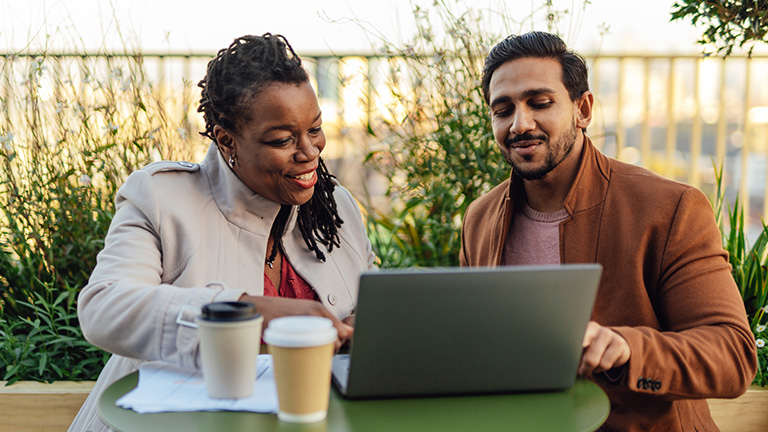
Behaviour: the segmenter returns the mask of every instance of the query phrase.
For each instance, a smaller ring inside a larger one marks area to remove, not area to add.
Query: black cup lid
[[[208,321],[234,321],[247,320],[259,316],[253,303],[247,302],[216,302],[203,305],[201,313],[201,319]]]

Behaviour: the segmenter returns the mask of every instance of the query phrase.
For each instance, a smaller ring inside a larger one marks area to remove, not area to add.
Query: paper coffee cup
[[[285,422],[306,423],[320,421],[327,416],[331,378],[331,366],[337,333],[332,321],[326,318],[309,316],[293,316],[273,319],[264,333],[264,340],[268,345],[269,351],[272,355],[279,403],[278,418]]]
[[[261,330],[263,317],[257,313],[253,304],[244,302],[218,302],[203,306],[201,315],[195,319],[198,329],[202,362],[203,377],[208,395],[213,398],[224,398],[228,399],[248,397],[253,394],[256,377],[258,355],[260,350]]]

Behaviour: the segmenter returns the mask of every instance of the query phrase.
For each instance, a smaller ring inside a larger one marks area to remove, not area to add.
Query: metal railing
[[[594,117],[588,133],[606,154],[628,162],[644,166],[667,177],[686,182],[713,194],[715,167],[723,167],[725,185],[731,197],[738,191],[747,217],[755,221],[768,212],[768,56],[713,58],[689,55],[662,55],[618,54],[614,55],[587,55],[590,71],[590,85],[595,97]],[[169,104],[193,118],[199,117],[193,104],[181,102],[178,89],[185,86],[189,92],[203,75],[212,53],[180,54],[103,54],[69,53],[39,55],[22,53],[17,54],[0,54],[1,67],[0,98],[6,101],[22,83],[31,62],[44,62],[51,87],[43,90],[56,94],[59,81],[54,77],[77,67],[80,78],[109,72],[127,61],[140,59],[148,78]],[[341,138],[350,129],[362,129],[371,122],[377,91],[369,77],[372,72],[372,64],[382,57],[374,55],[337,55],[333,56],[302,56],[320,98],[332,152],[329,158],[343,161],[348,168],[360,165],[360,156]],[[342,94],[350,88],[363,92],[361,104],[344,104]]]

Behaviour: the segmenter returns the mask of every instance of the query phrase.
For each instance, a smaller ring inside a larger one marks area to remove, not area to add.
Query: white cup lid
[[[324,345],[337,340],[337,331],[330,319],[312,316],[288,316],[274,319],[270,321],[268,327],[264,332],[263,338],[266,343],[270,345],[284,347],[308,347]]]

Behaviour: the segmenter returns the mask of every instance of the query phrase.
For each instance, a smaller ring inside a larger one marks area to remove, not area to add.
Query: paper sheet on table
[[[277,413],[278,402],[271,355],[260,354],[257,363],[257,379],[254,383],[254,394],[248,398],[230,399],[215,399],[207,396],[201,371],[181,368],[163,362],[151,362],[142,364],[139,368],[138,384],[136,388],[117,400],[116,404],[123,408],[131,409],[139,413],[148,413],[190,411],[246,411],[264,413]]]

